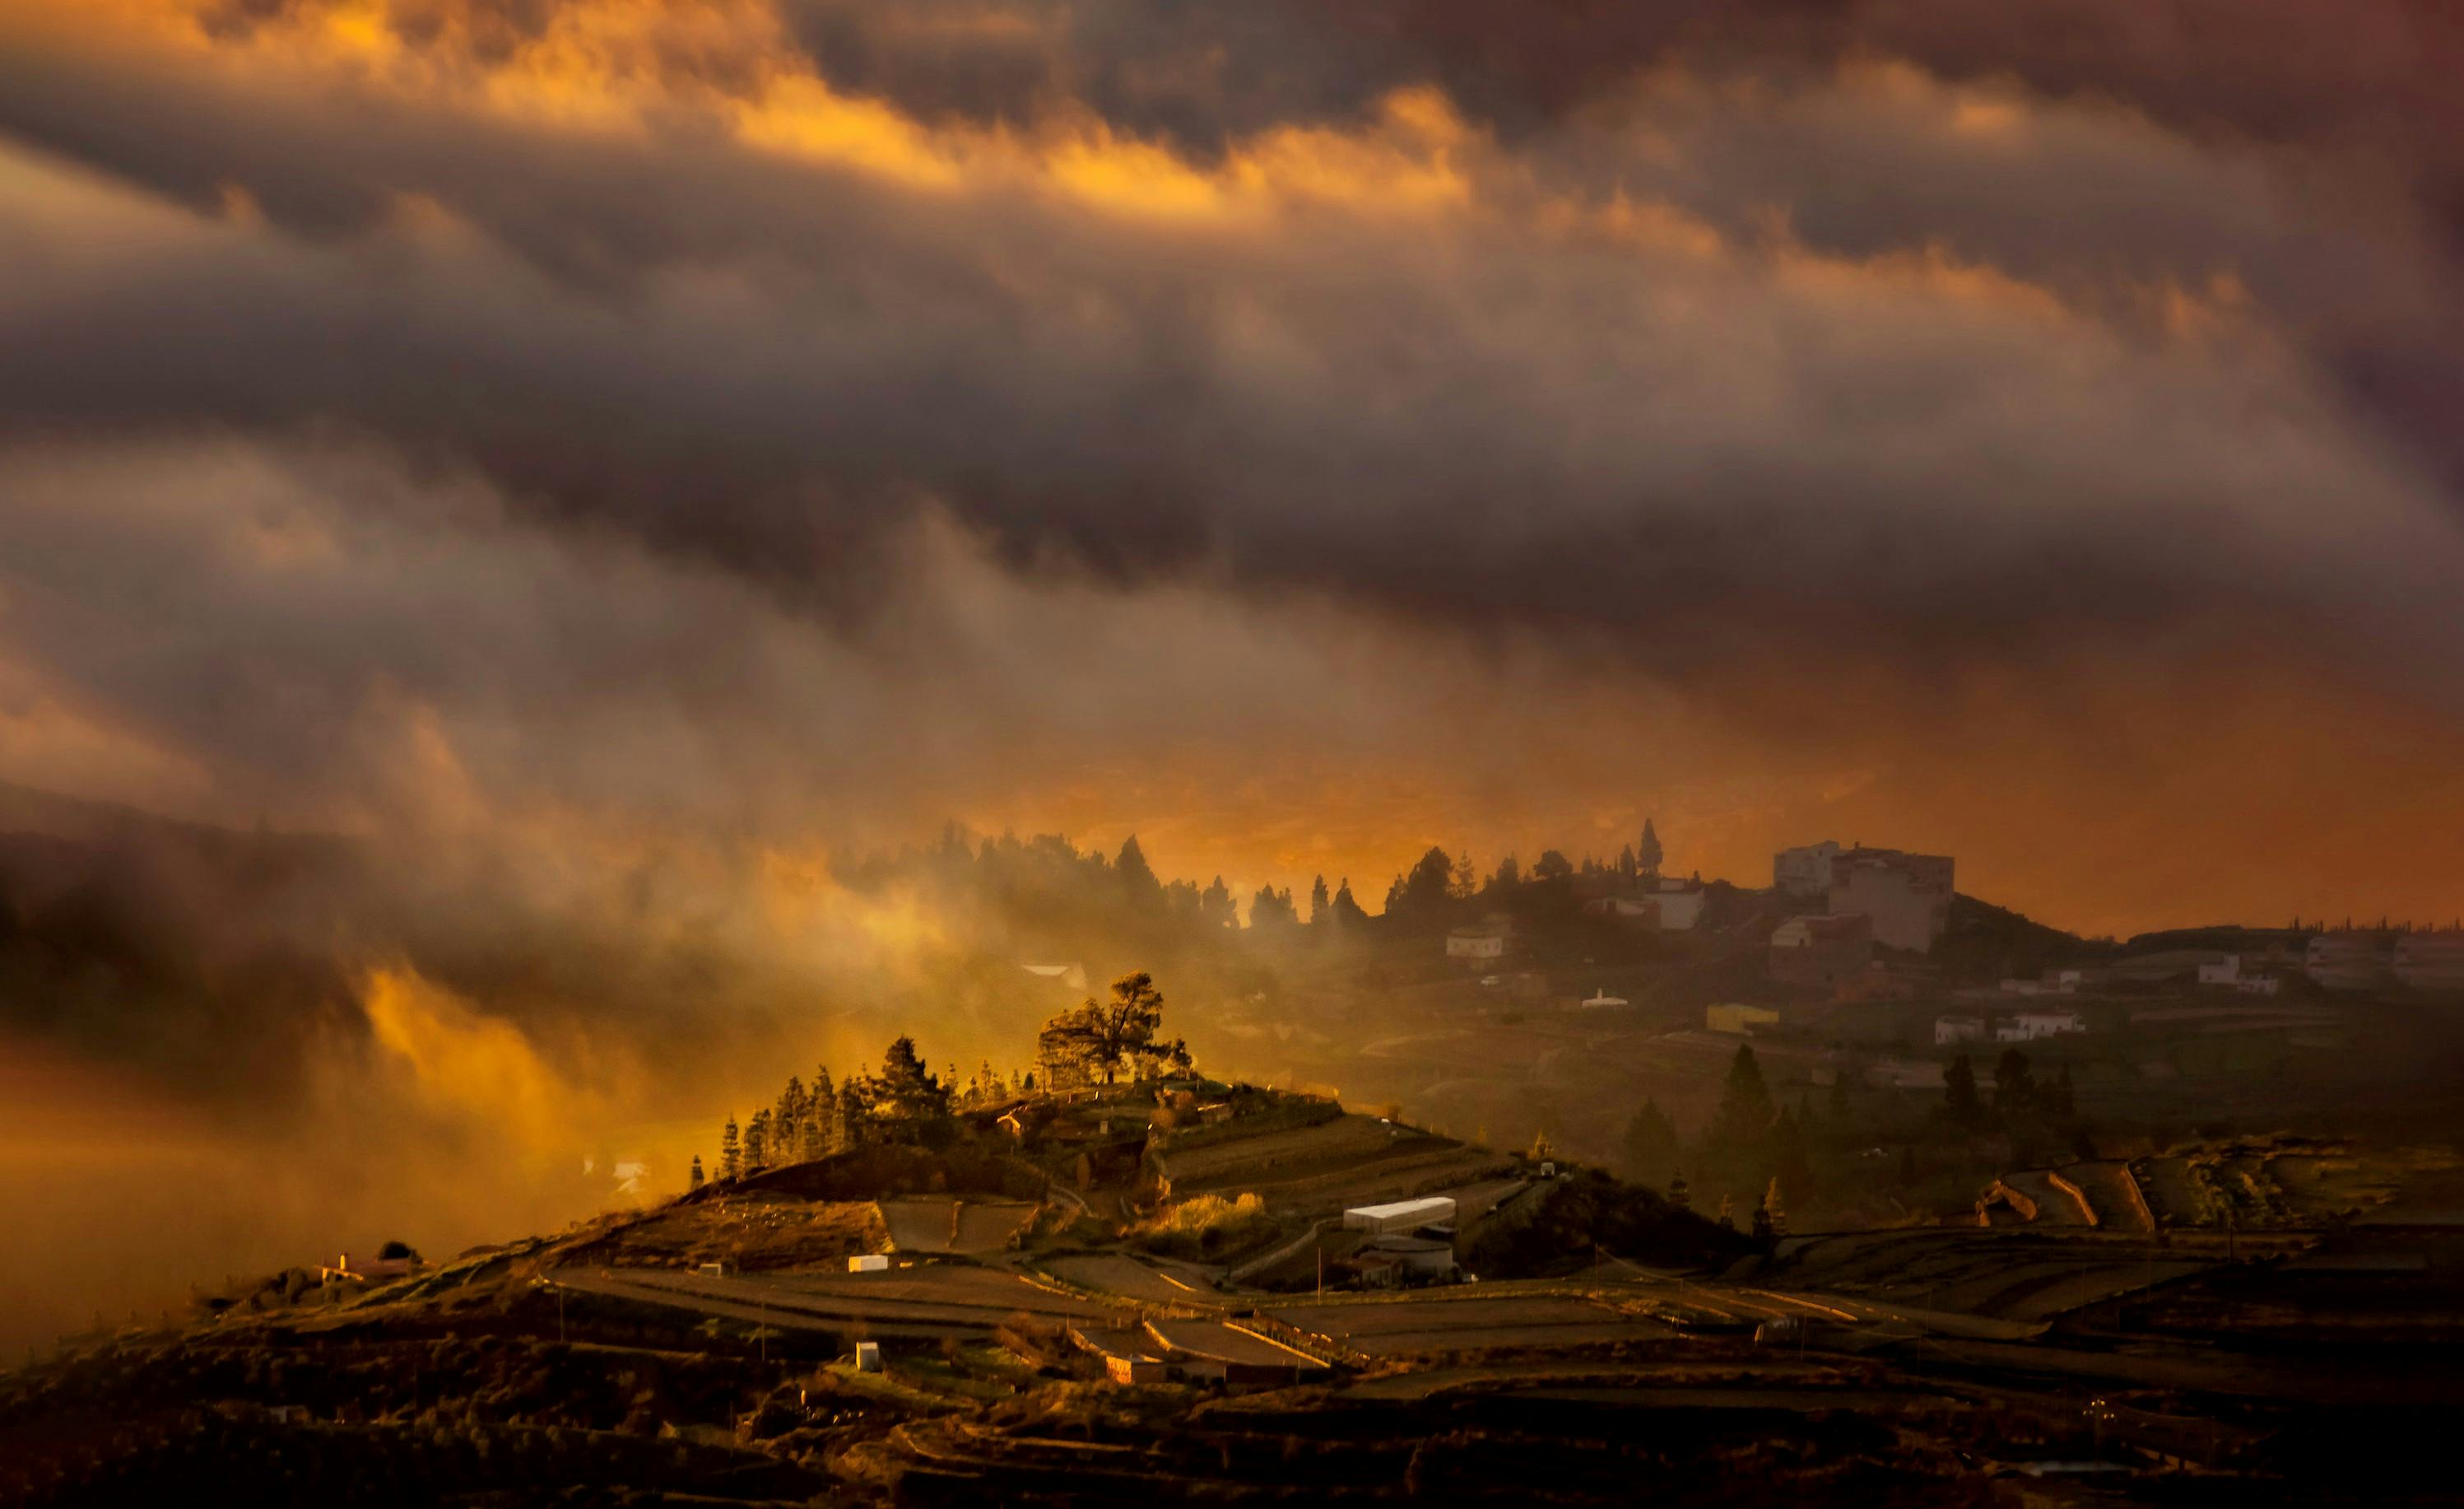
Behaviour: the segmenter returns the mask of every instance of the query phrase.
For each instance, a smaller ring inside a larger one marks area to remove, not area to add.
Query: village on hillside
[[[1145,970],[1089,988],[1082,963],[1009,965],[1054,1005],[1019,1038],[1020,1068],[936,1071],[908,1034],[872,1064],[790,1075],[773,1101],[723,1123],[674,1196],[431,1262],[405,1244],[200,1292],[193,1316],[78,1340],[0,1402],[0,1433],[65,1418],[93,1432],[94,1450],[0,1475],[29,1503],[65,1482],[167,1493],[184,1451],[280,1462],[356,1502],[441,1494],[527,1462],[562,1479],[736,1501],[1127,1503],[1167,1498],[1400,1500],[1506,1498],[1545,1452],[1552,1502],[1630,1502],[1637,1473],[1701,1499],[1750,1483],[1815,1502],[1930,1501],[1978,1477],[2093,1488],[2100,1501],[2173,1502],[2186,1486],[2267,1501],[2337,1453],[2369,1449],[2399,1486],[2441,1472],[2412,1425],[2454,1407],[2464,1158],[2353,1119],[2298,1120],[2430,985],[2331,972],[2355,935],[2340,930],[2085,944],[1956,895],[1950,858],[1824,844],[1780,854],[1768,891],[1664,877],[1651,832],[1632,865],[1567,867],[1416,901],[1410,880],[1339,949],[1309,943],[1308,921],[1265,924],[1280,966],[1210,1018]],[[2375,957],[2419,965],[2447,935],[2387,931]],[[2241,1117],[2220,1088],[2263,1083],[2277,1122]],[[162,1389],[208,1403],[161,1420],[121,1403]]]

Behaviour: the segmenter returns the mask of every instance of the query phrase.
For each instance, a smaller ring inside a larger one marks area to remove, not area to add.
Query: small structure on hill
[[[1344,1212],[1343,1229],[1376,1233],[1409,1233],[1428,1226],[1450,1225],[1457,1219],[1458,1204],[1452,1197],[1432,1196],[1393,1203],[1349,1209]]]
[[[1934,1024],[1934,1044],[1940,1046],[1985,1041],[1988,1024],[1982,1015],[1970,1013],[1949,1013],[1936,1017]]]
[[[1859,913],[1840,917],[1802,915],[1788,919],[1774,929],[1769,940],[1767,968],[1773,979],[1802,986],[1835,988],[1856,977],[1873,959],[1873,933],[1870,920]]]
[[[2281,982],[2277,974],[2249,965],[2241,954],[2228,954],[2220,961],[2199,965],[2196,981],[2202,988],[2233,990],[2242,994],[2271,996],[2279,993]]]
[[[1501,916],[1493,916],[1479,922],[1450,930],[1445,943],[1445,954],[1448,959],[1476,963],[1494,962],[1504,958],[1512,943],[1513,929],[1511,919]]]
[[[1020,966],[1027,973],[1040,979],[1048,981],[1067,990],[1083,991],[1088,988],[1088,978],[1082,964],[1072,963],[1026,964]]]
[[[1458,1266],[1452,1242],[1427,1237],[1380,1233],[1362,1243],[1352,1260],[1359,1267],[1363,1281],[1375,1284],[1437,1281],[1453,1276]]]
[[[2004,1042],[2027,1042],[2058,1035],[2085,1032],[2085,1027],[2076,1010],[2036,1010],[2019,1012],[1994,1028],[1994,1040]]]

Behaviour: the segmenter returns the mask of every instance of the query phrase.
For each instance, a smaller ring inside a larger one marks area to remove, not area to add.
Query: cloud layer
[[[1529,845],[1673,810],[1723,871],[1835,818],[1960,850],[1999,897],[2092,927],[2267,905],[2444,910],[2456,897],[2391,814],[2453,813],[2440,764],[2464,715],[2454,423],[2463,323],[2448,23],[2433,7],[2017,6],[1493,7],[785,0],[110,0],[86,11],[8,0],[0,28],[0,775],[197,812],[484,848],[545,812],[566,854],[588,833],[825,849],[891,841],[943,817],[1175,834],[1183,868],[1288,883],[1324,864],[1375,877],[1430,841]],[[2249,832],[2247,802],[2316,802],[2308,832],[2134,893],[2109,879],[2114,855]],[[1988,757],[2081,816],[2063,854],[1944,778]],[[2273,775],[2199,785],[2224,728],[2271,743]],[[2159,833],[2121,815],[2147,789],[2182,791]]]

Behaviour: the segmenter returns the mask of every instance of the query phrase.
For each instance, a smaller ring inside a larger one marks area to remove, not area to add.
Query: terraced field
[[[1323,1363],[1220,1320],[1151,1320],[1145,1328],[1166,1346],[1221,1361],[1277,1366],[1302,1365],[1310,1369],[1323,1369]]]
[[[1261,1311],[1268,1318],[1353,1351],[1378,1359],[1450,1352],[1518,1348],[1562,1348],[1598,1343],[1667,1339],[1677,1334],[1671,1327],[1626,1314],[1611,1306],[1573,1297],[1533,1295],[1498,1298],[1419,1298],[1384,1302],[1288,1305]]]
[[[1123,1314],[1112,1307],[1034,1286],[1014,1274],[955,1265],[935,1265],[869,1275],[769,1275],[714,1277],[693,1273],[622,1270],[559,1270],[555,1282],[571,1291],[673,1307],[706,1315],[787,1327],[891,1337],[930,1338],[986,1334],[1019,1314],[1052,1321],[1120,1321]]]
[[[1311,1214],[1488,1180],[1510,1165],[1510,1161],[1492,1151],[1365,1117],[1348,1115],[1320,1124],[1211,1144],[1167,1155],[1163,1164],[1175,1199],[1199,1193],[1256,1192],[1272,1206]]]
[[[1033,1217],[1036,1208],[1032,1203],[934,1197],[906,1197],[880,1201],[877,1207],[894,1251],[916,1253],[982,1254],[1005,1251],[1012,1235]]]
[[[2054,1230],[2040,1238],[1953,1228],[1811,1238],[1791,1246],[1781,1270],[1791,1286],[1837,1296],[2020,1320],[2042,1320],[2082,1306],[2200,1272],[2211,1265],[2204,1259],[2128,1241],[2110,1240],[2074,1227],[2081,1235],[2066,1238]]]
[[[1176,1304],[1221,1302],[1212,1290],[1177,1280],[1157,1267],[1123,1254],[1096,1254],[1051,1258],[1044,1265],[1056,1276],[1083,1288],[1101,1291],[1150,1303]]]

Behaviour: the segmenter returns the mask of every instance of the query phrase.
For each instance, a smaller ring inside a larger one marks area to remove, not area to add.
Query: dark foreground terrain
[[[202,1298],[189,1320],[83,1338],[0,1379],[0,1500],[11,1504],[366,1504],[1431,1502],[1922,1504],[2451,1502],[2460,1494],[2446,1453],[2464,1409],[2464,1236],[2433,1212],[2326,1213],[2261,1232],[2034,1221],[1752,1240],[1624,1187],[1297,1103],[1262,1100],[1201,1135],[1155,1136],[1144,1164],[1070,1187],[1080,1149],[1064,1135],[840,1155],[385,1279],[311,1284],[297,1274]],[[1463,1281],[1372,1289],[1336,1219],[1345,1204],[1442,1189],[1458,1202]],[[1246,1207],[1156,1194],[1158,1172],[1188,1185],[1270,1190]],[[850,1254],[888,1251],[885,1272],[848,1273]],[[1119,1137],[1128,1101],[1100,1115],[1101,1136]],[[866,1341],[885,1365],[858,1370]]]

